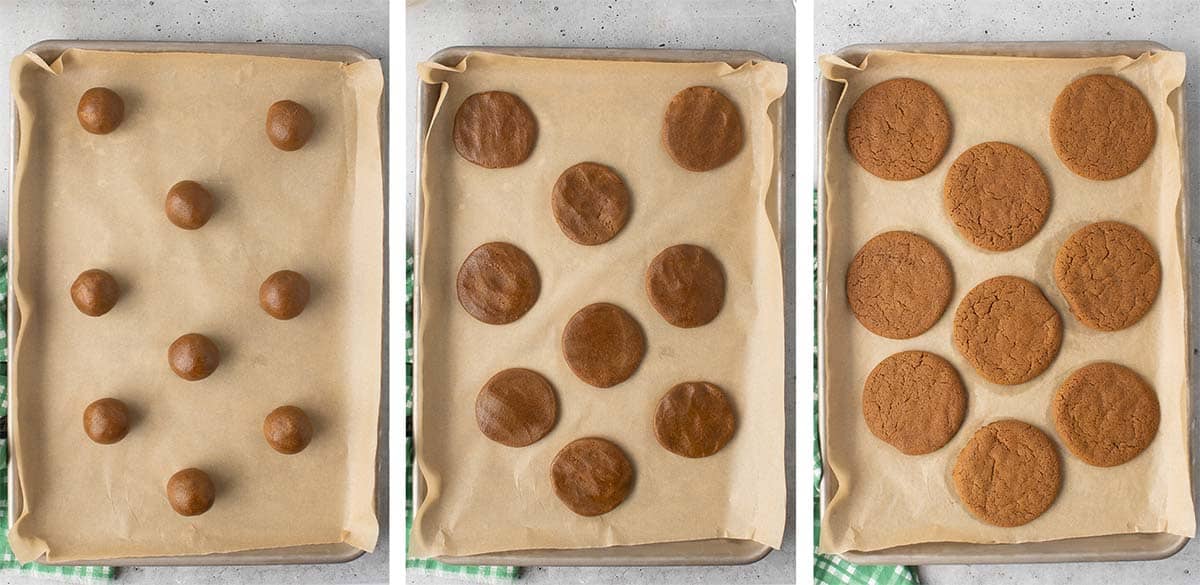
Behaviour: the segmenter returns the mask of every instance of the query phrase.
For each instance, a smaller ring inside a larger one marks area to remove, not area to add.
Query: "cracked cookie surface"
[[[908,339],[925,332],[939,320],[947,305],[953,290],[953,277],[949,263],[943,254],[928,240],[912,232],[892,231],[875,236],[860,249],[850,264],[846,279],[847,296],[851,309],[858,321],[872,333],[892,339]]]
[[[887,180],[910,180],[926,174],[940,162],[949,144],[951,132],[951,121],[945,104],[935,91],[926,83],[911,78],[896,78],[879,83],[866,90],[856,101],[847,114],[846,127],[846,140],[850,152],[862,167],[874,175]]]
[[[1062,323],[1059,314],[1034,283],[1016,276],[999,276],[981,282],[965,295],[956,310],[953,327],[953,341],[956,348],[980,375],[989,381],[997,384],[1012,385],[1028,381],[1042,373],[1054,359],[1060,349],[1062,334]]]
[[[979,247],[993,251],[1005,251],[1018,248],[1033,238],[1043,225],[1050,207],[1050,189],[1045,175],[1035,159],[1025,151],[1011,144],[1000,142],[986,142],[972,147],[961,154],[952,164],[944,182],[943,195],[944,207],[958,231],[964,238]]]
[[[1112,75],[1089,75],[1077,79],[1064,88],[1056,99],[1050,116],[1049,131],[1053,146],[1063,164],[1080,177],[1096,180],[1110,180],[1122,177],[1136,170],[1151,153],[1156,139],[1156,124],[1153,112],[1142,93],[1127,81]]]
[[[958,456],[953,471],[955,489],[960,499],[972,514],[984,522],[1001,527],[1014,527],[1028,523],[1044,513],[1054,502],[1061,486],[1061,463],[1055,446],[1042,431],[1022,421],[1009,419],[991,423],[977,430]]]
[[[925,351],[904,351],[885,358],[869,374],[863,389],[862,402],[863,414],[868,427],[875,436],[907,455],[918,455],[931,453],[941,448],[956,434],[962,423],[966,408],[966,396],[960,377],[952,365],[940,356]]]
[[[1071,313],[1081,322],[1091,328],[1103,331],[1114,331],[1126,328],[1138,322],[1151,308],[1157,297],[1161,283],[1161,268],[1158,256],[1152,245],[1136,228],[1119,222],[1105,221],[1091,224],[1077,231],[1068,238],[1056,256],[1054,271],[1056,284],[1068,303]]]
[[[1071,374],[1058,390],[1053,401],[1055,425],[1059,437],[1072,453],[1088,464],[1103,467],[1120,465],[1134,458],[1148,447],[1156,435],[1160,420],[1160,406],[1154,390],[1133,370],[1112,362],[1101,362],[1082,367]]]

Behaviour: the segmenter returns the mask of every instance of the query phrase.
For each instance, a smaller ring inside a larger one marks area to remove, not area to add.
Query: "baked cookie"
[[[659,401],[654,419],[654,431],[659,444],[675,454],[690,458],[701,458],[715,454],[732,438],[736,424],[733,409],[721,388],[709,382],[695,381],[676,384]]]
[[[540,280],[538,272],[530,257],[522,250],[514,245],[502,242],[491,242],[481,245],[471,252],[463,262],[457,276],[457,295],[462,307],[476,319],[489,324],[506,324],[515,321],[525,314],[535,303],[540,293]]]
[[[582,516],[597,516],[613,510],[627,498],[633,483],[633,467],[624,452],[610,441],[594,437],[575,440],[559,451],[551,464],[551,479],[555,493],[563,503],[575,513]]]
[[[567,364],[580,379],[594,387],[607,388],[625,381],[636,371],[645,353],[645,341],[641,327],[634,318],[618,306],[608,303],[595,303],[582,308],[571,317],[564,329],[562,336],[562,351]]]
[[[846,139],[850,152],[862,167],[875,176],[889,180],[910,180],[924,175],[936,167],[944,155],[951,138],[951,121],[945,104],[935,91],[924,82],[907,78],[896,78],[876,84],[861,94],[847,114],[846,127]]]
[[[1009,419],[991,423],[977,430],[958,456],[953,471],[956,492],[963,503],[974,516],[986,523],[1003,527],[1014,527],[1026,524],[1044,513],[1054,502],[1061,486],[1061,463],[1055,446],[1041,430],[1021,421]]]
[[[1161,282],[1161,268],[1158,256],[1152,245],[1135,227],[1113,221],[1104,221],[1091,224],[1077,231],[1068,238],[1056,256],[1054,268],[1056,284],[1068,303],[1071,313],[1081,322],[1091,328],[1103,331],[1114,331],[1126,328],[1138,322],[1149,310],[1157,298]]]
[[[652,260],[645,274],[645,288],[651,304],[668,323],[681,328],[692,328],[704,325],[712,321],[722,309],[725,296],[725,279],[722,265],[709,251],[702,247],[688,244],[680,244],[665,249]]]
[[[991,251],[1006,251],[1018,248],[1033,238],[1043,225],[1050,207],[1050,189],[1045,175],[1034,158],[1018,147],[1002,142],[986,142],[972,147],[960,155],[951,166],[944,182],[943,197],[945,209],[960,234],[975,245]]]
[[[1156,435],[1160,420],[1160,407],[1155,391],[1136,373],[1129,368],[1110,362],[1089,364],[1073,372],[1057,391],[1053,403],[1056,430],[1060,438],[1070,451],[1085,462],[1094,466],[1109,467],[1120,465],[1134,458],[1148,447]]]
[[[489,91],[474,94],[465,99],[456,112],[453,128],[453,142],[458,153],[465,159],[477,165],[491,169],[513,167],[525,161],[530,155],[535,145],[538,133],[537,120],[526,104],[514,94],[498,91]]]
[[[974,287],[961,301],[955,313],[952,336],[955,347],[982,377],[995,384],[1014,385],[1029,381],[1044,371],[1058,354],[1062,338],[1062,323],[1059,314],[1034,283],[1016,276],[999,276],[984,281]]]
[[[949,263],[944,255],[927,239],[911,232],[891,231],[873,237],[857,253],[851,263],[846,275],[846,291],[851,310],[859,322],[874,334],[893,339],[908,339],[924,333],[939,320],[949,302],[953,289],[953,277]]]
[[[483,386],[477,396],[475,404],[475,418],[480,431],[491,440],[510,447],[522,447],[532,444],[548,434],[555,424],[557,415],[557,403],[553,387],[545,377],[531,370],[520,368],[510,368],[493,375]]]
[[[711,87],[695,86],[682,90],[673,97],[667,107],[662,129],[662,139],[667,152],[677,164],[687,170],[699,172],[708,171],[722,166],[737,155],[743,145],[743,130],[740,115],[736,105],[719,91]]]
[[[948,361],[932,353],[921,351],[905,351],[888,356],[872,369],[865,382],[862,398],[863,414],[868,427],[875,436],[907,455],[920,455],[934,452],[946,444],[957,432],[964,418],[966,407],[966,394],[957,371]]]
[[[584,162],[572,166],[561,174],[555,183],[552,194],[552,210],[559,227],[566,236],[577,243],[590,246],[604,243],[612,239],[624,226],[628,219],[630,211],[630,197],[628,189],[620,177],[609,167],[594,162]]]
[[[1082,77],[1069,84],[1058,96],[1051,111],[1049,129],[1052,144],[1061,161],[1074,173],[1084,178],[1096,180],[1109,180],[1122,177],[1134,171],[1148,158],[1156,139],[1156,123],[1153,111],[1140,91],[1128,82],[1116,76],[1096,74]]]

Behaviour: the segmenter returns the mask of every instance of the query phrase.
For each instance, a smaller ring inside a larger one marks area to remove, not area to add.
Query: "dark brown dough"
[[[693,381],[675,385],[659,401],[654,419],[654,431],[659,444],[675,454],[690,458],[707,457],[716,453],[732,438],[736,424],[734,412],[721,388],[709,382]]]
[[[291,319],[300,315],[308,304],[310,297],[310,284],[304,276],[291,270],[281,270],[270,275],[260,286],[259,297],[260,308],[276,319],[285,320]]]
[[[183,516],[194,516],[202,514],[209,510],[215,501],[215,487],[208,474],[197,468],[188,468],[180,471],[171,476],[166,486],[167,498],[172,508],[179,514]]]
[[[674,96],[668,105],[662,128],[662,139],[667,152],[678,165],[690,171],[702,172],[720,167],[736,156],[742,147],[743,131],[740,115],[736,105],[719,91],[711,87],[695,86],[682,90]]]
[[[210,339],[203,335],[195,333],[189,333],[180,337],[171,344],[168,351],[168,358],[171,369],[180,377],[186,380],[193,381],[204,379],[213,373],[218,366],[220,361],[219,349]]]
[[[512,447],[523,447],[534,443],[550,432],[556,422],[557,412],[557,403],[553,387],[545,377],[531,370],[520,368],[510,368],[497,373],[486,382],[478,394],[475,404],[476,422],[481,432],[491,440]]]
[[[562,336],[562,347],[565,360],[573,372],[583,381],[593,386],[607,388],[625,381],[636,371],[645,353],[645,341],[641,327],[634,318],[618,306],[608,303],[595,303],[581,309],[573,315],[565,327]]]
[[[617,507],[627,498],[633,483],[633,467],[624,452],[610,441],[599,438],[582,438],[572,442],[559,451],[552,462],[551,477],[555,493],[565,505],[578,515],[591,517],[606,513]]]
[[[572,166],[561,174],[554,185],[552,196],[552,209],[558,225],[566,236],[577,243],[590,246],[605,243],[617,235],[627,222],[630,210],[630,196],[626,185],[613,169],[597,163],[584,162]]]
[[[170,188],[167,195],[165,205],[165,211],[168,218],[174,225],[187,230],[195,230],[206,224],[212,216],[214,205],[213,197],[205,188],[195,181],[185,180],[177,183]]]
[[[129,419],[126,405],[120,400],[113,398],[103,398],[93,402],[87,406],[83,414],[83,424],[85,432],[94,442],[106,445],[116,443],[126,436],[129,426]]]
[[[313,434],[313,428],[310,420],[303,410],[295,406],[285,405],[277,408],[270,412],[263,422],[263,435],[270,447],[281,454],[295,454],[304,450],[311,441]]]
[[[302,105],[289,100],[283,100],[273,103],[268,109],[266,121],[266,134],[273,145],[280,150],[289,151],[298,150],[304,146],[310,138],[315,126],[313,117],[309,110]]]
[[[107,88],[101,87],[94,87],[84,92],[77,106],[77,117],[82,127],[89,133],[101,135],[111,133],[120,125],[124,117],[124,102],[118,94]]]
[[[70,294],[73,302],[79,311],[89,316],[95,317],[103,315],[114,307],[120,295],[120,290],[114,278],[105,271],[97,269],[91,269],[83,272],[75,279],[70,288]]]
[[[497,90],[473,94],[466,98],[456,112],[453,128],[453,139],[456,150],[465,159],[477,165],[491,169],[512,167],[522,163],[529,157],[535,145],[538,134],[537,120],[526,104],[518,96]]]
[[[665,249],[652,260],[645,274],[645,289],[651,303],[659,314],[670,324],[683,328],[699,327],[713,321],[722,309],[725,296],[725,278],[721,263],[703,247],[687,244],[680,244]]]
[[[535,303],[540,293],[540,279],[535,265],[526,253],[512,244],[501,242],[489,242],[474,249],[463,262],[457,276],[457,296],[464,309],[478,320],[490,324],[506,324],[515,321],[525,314]]]

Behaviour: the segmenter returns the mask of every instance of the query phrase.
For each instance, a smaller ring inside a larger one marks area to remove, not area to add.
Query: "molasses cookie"
[[[733,410],[722,388],[708,382],[695,381],[676,384],[659,401],[654,419],[654,431],[659,444],[675,454],[690,458],[707,457],[716,453],[729,442],[735,430],[736,423]]]
[[[70,288],[70,295],[74,304],[80,312],[93,317],[104,315],[114,307],[120,295],[120,291],[115,279],[106,271],[98,269],[90,269],[81,273],[73,282]]]
[[[274,103],[269,107],[266,119],[266,133],[271,143],[277,148],[284,151],[296,151],[303,147],[310,138],[315,126],[313,117],[309,110],[300,104],[289,100],[283,100]]]
[[[308,416],[301,408],[290,405],[284,405],[277,408],[270,412],[264,420],[263,429],[264,438],[270,447],[281,454],[295,454],[304,450],[310,444],[313,434],[313,426]]]
[[[85,91],[77,105],[77,117],[80,124],[87,132],[98,135],[111,133],[120,125],[124,117],[124,103],[120,95],[107,88],[101,87],[95,87]]]
[[[468,255],[461,266],[457,276],[457,295],[462,307],[476,319],[489,324],[506,324],[515,321],[525,314],[535,303],[540,293],[540,279],[536,268],[529,256],[521,249],[511,244],[502,242],[490,242],[479,246]]]
[[[1053,146],[1063,164],[1080,177],[1096,180],[1110,180],[1122,177],[1136,170],[1151,153],[1156,139],[1156,123],[1154,114],[1142,93],[1127,81],[1112,75],[1095,74],[1082,77],[1069,84],[1058,96],[1051,111],[1049,130]]]
[[[456,112],[453,127],[453,142],[458,153],[465,159],[477,165],[491,169],[513,167],[525,161],[530,155],[535,145],[538,133],[537,121],[527,105],[518,96],[497,90],[473,94],[465,99]]]
[[[1003,142],[986,142],[972,147],[959,156],[951,166],[944,183],[944,206],[958,231],[965,239],[982,248],[993,251],[1006,251],[1020,247],[1034,237],[1044,223],[1050,207],[1050,189],[1045,175],[1035,159],[1020,148]]]
[[[618,306],[608,303],[595,303],[581,309],[573,315],[564,328],[562,336],[562,351],[567,364],[580,379],[594,387],[607,388],[625,381],[636,371],[645,353],[645,341],[641,327],[634,318]]]
[[[551,464],[551,479],[555,493],[563,503],[575,513],[582,516],[597,516],[613,510],[627,498],[633,483],[633,467],[624,452],[612,442],[598,438],[582,438],[572,442],[559,451]]]
[[[846,278],[846,291],[851,310],[859,322],[874,334],[893,339],[908,339],[924,333],[938,321],[945,310],[953,291],[953,277],[948,260],[930,241],[914,233],[903,231],[892,231],[875,236],[860,249],[850,264]]]
[[[552,196],[552,209],[557,223],[564,234],[577,243],[590,246],[601,244],[610,240],[624,227],[630,212],[630,197],[628,189],[622,180],[611,168],[597,163],[583,162],[570,167],[561,174],[554,185]]]
[[[994,422],[979,429],[958,455],[953,472],[956,491],[960,499],[972,514],[982,521],[996,526],[1009,527],[1024,525],[1044,513],[1054,502],[1061,487],[1061,465],[1057,451],[1050,439],[1040,430],[1024,422],[1009,419]]]
[[[916,79],[898,78],[879,83],[866,90],[856,101],[849,111],[846,120],[846,139],[850,152],[862,167],[877,177],[889,180],[909,180],[925,175],[940,162],[950,142],[951,122],[945,103],[930,86]]]
[[[87,406],[83,414],[83,424],[85,432],[90,439],[97,443],[106,445],[116,443],[126,436],[129,426],[129,418],[126,406],[122,401],[114,398],[103,398],[93,402]]]
[[[198,229],[207,223],[211,217],[214,209],[214,201],[212,196],[205,188],[195,181],[186,180],[179,182],[172,186],[168,192],[165,203],[165,212],[169,220],[178,227],[188,230]]]
[[[712,321],[722,309],[725,297],[725,275],[721,264],[706,248],[688,244],[680,244],[665,249],[652,260],[645,274],[645,288],[650,301],[656,310],[668,323],[680,328],[692,328],[704,325]]]
[[[953,326],[953,341],[956,348],[982,377],[995,384],[1012,385],[1029,381],[1044,371],[1055,358],[1060,348],[1062,336],[1062,324],[1060,316],[1036,285],[1029,281],[1015,276],[1000,276],[983,281],[967,293],[956,310]]]
[[[888,356],[871,370],[864,386],[862,398],[862,410],[868,427],[875,436],[907,455],[919,455],[934,452],[946,444],[958,431],[966,412],[966,394],[957,371],[948,361],[932,353],[921,351],[906,351]]]
[[[1158,255],[1152,245],[1135,227],[1113,221],[1104,221],[1091,224],[1077,231],[1068,238],[1057,254],[1054,266],[1055,280],[1060,291],[1066,299],[1071,312],[1079,321],[1091,328],[1103,331],[1114,331],[1126,328],[1138,322],[1149,310],[1157,298],[1161,282],[1161,268]]]
[[[1087,463],[1095,466],[1108,467],[1120,465],[1134,458],[1148,447],[1156,435],[1160,419],[1159,403],[1155,392],[1138,374],[1126,367],[1110,362],[1102,362],[1085,366],[1072,373],[1057,391],[1053,403],[1056,430],[1060,438],[1071,452]]]
[[[495,374],[483,386],[477,396],[475,404],[475,418],[480,431],[491,440],[510,447],[523,447],[534,443],[550,432],[556,422],[557,404],[554,389],[546,378],[534,371],[521,368],[510,368]]]
[[[215,486],[208,474],[199,469],[189,468],[179,471],[170,477],[166,487],[167,498],[170,505],[181,516],[194,516],[202,514],[209,510],[215,501]]]
[[[682,90],[673,97],[668,105],[662,127],[662,141],[669,155],[681,167],[690,171],[701,172],[718,168],[734,158],[742,148],[743,130],[740,115],[736,105],[719,91],[711,87],[695,86]]]

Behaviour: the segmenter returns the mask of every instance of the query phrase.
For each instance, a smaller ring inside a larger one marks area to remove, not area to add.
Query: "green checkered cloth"
[[[406,555],[406,565],[408,570],[420,573],[484,583],[511,583],[519,579],[520,571],[519,567],[501,566],[482,566],[452,565],[439,562],[433,559],[421,559]],[[411,439],[413,398],[412,394],[413,368],[412,330],[413,324],[413,258],[409,256],[406,265],[406,319],[408,333],[406,337],[406,423],[408,431],[406,435],[406,452],[405,493],[409,495],[413,494],[413,464],[415,456],[415,448]],[[405,497],[406,529],[411,534],[413,515],[411,497]]]
[[[13,554],[7,537],[8,519],[7,428],[5,428],[0,441],[0,580],[12,575],[30,576],[75,583],[107,583],[113,579],[115,570],[111,567],[95,566],[50,566],[33,563],[20,564]],[[0,259],[0,416],[7,418],[7,363],[8,359],[7,346],[7,308],[8,258],[4,254]]]

